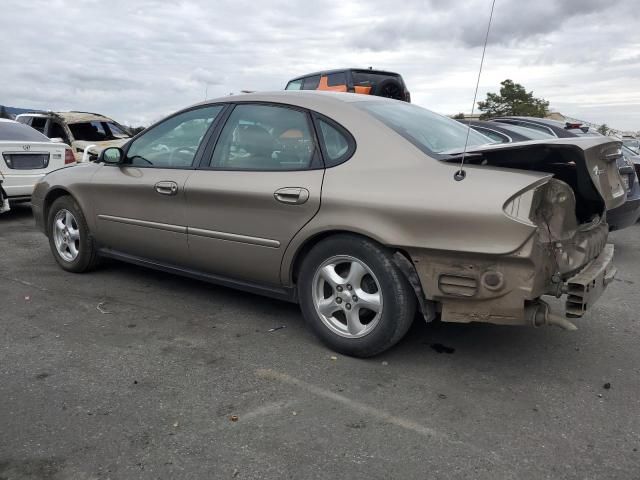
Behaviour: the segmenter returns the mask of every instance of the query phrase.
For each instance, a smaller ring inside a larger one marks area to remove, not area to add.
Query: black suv
[[[287,83],[286,90],[319,90],[356,93],[374,95],[410,102],[410,94],[401,75],[397,73],[370,69],[342,69],[338,70],[330,70],[313,73],[294,78]]]

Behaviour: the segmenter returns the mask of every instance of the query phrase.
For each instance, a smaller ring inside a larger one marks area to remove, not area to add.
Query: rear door
[[[152,127],[127,146],[125,163],[118,165],[103,165],[93,177],[92,186],[92,200],[97,228],[96,236],[102,246],[118,252],[179,266],[184,265],[188,259],[186,232],[185,184],[192,172],[204,137],[222,110],[223,106],[207,106],[192,109],[177,114]]]
[[[315,215],[319,208],[321,187],[324,172],[314,130],[308,112],[282,105],[242,103],[235,106],[203,155],[200,169],[188,179],[186,185],[188,238],[192,264],[198,270],[238,280],[276,286],[280,284],[280,266],[285,249],[295,234]]]

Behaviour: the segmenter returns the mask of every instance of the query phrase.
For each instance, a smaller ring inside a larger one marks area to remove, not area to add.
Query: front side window
[[[106,129],[104,123],[99,121],[92,121],[88,122],[70,123],[69,128],[75,140],[86,141],[106,141],[115,139]]]
[[[311,165],[315,154],[315,146],[307,113],[289,108],[267,105],[242,104],[236,106],[227,121],[221,133],[209,164],[210,168],[233,170],[258,170],[267,171],[308,169]]]
[[[317,75],[303,79],[303,84],[302,89],[305,90],[314,90],[318,89],[320,81],[320,75]]]
[[[471,129],[457,121],[411,104],[403,102],[381,101],[363,101],[353,103],[353,105],[367,112],[392,129],[429,155],[443,156],[461,153],[464,149],[465,143],[468,135],[468,147],[476,146],[493,143],[491,139]]]
[[[298,90],[302,89],[302,80],[300,79],[301,80],[296,80],[289,82],[287,86],[286,85],[286,90]]]
[[[133,142],[128,149],[125,163],[134,166],[165,168],[183,168],[191,166],[203,137],[212,123],[222,110],[222,106],[217,105],[192,110],[173,116],[148,130]]]

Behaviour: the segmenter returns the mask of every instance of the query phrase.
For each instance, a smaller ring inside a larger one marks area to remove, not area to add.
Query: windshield
[[[514,132],[533,140],[542,139],[557,138],[549,132],[546,132],[539,130],[522,126],[509,124],[503,124],[499,126],[506,130]]]
[[[123,130],[123,129],[113,122],[101,121],[93,121],[89,122],[82,122],[69,124],[69,127],[75,140],[86,141],[105,141],[128,138],[131,136]]]
[[[625,146],[634,152],[635,152],[636,155],[640,153],[640,140],[634,139],[624,139],[623,142],[624,146]]]
[[[17,141],[40,142],[48,142],[51,140],[31,127],[17,122],[6,122],[2,121],[0,124],[0,141]]]
[[[622,150],[624,155],[628,157],[632,157],[640,155],[639,154],[639,153],[631,148],[630,148],[623,144]]]
[[[431,155],[436,154],[440,159],[442,155],[461,153],[464,149],[465,143],[468,134],[468,147],[494,143],[491,139],[468,127],[450,118],[435,113],[418,106],[404,102],[368,101],[364,102],[353,102],[356,106],[366,111],[407,139],[426,153]]]

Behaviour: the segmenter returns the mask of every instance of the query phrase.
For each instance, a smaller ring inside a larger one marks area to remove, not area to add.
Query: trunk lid
[[[2,141],[0,144],[0,171],[6,175],[35,173],[44,174],[64,166],[65,164],[65,148],[70,148],[64,144],[52,142]]]
[[[466,159],[468,163],[493,165],[503,167],[552,173],[570,185],[579,197],[589,201],[596,201],[596,196],[600,197],[607,211],[623,204],[626,199],[626,191],[616,162],[622,155],[622,143],[603,136],[586,136],[582,137],[530,141],[506,144],[493,144],[470,148]],[[460,154],[452,157],[451,161],[459,161]]]

